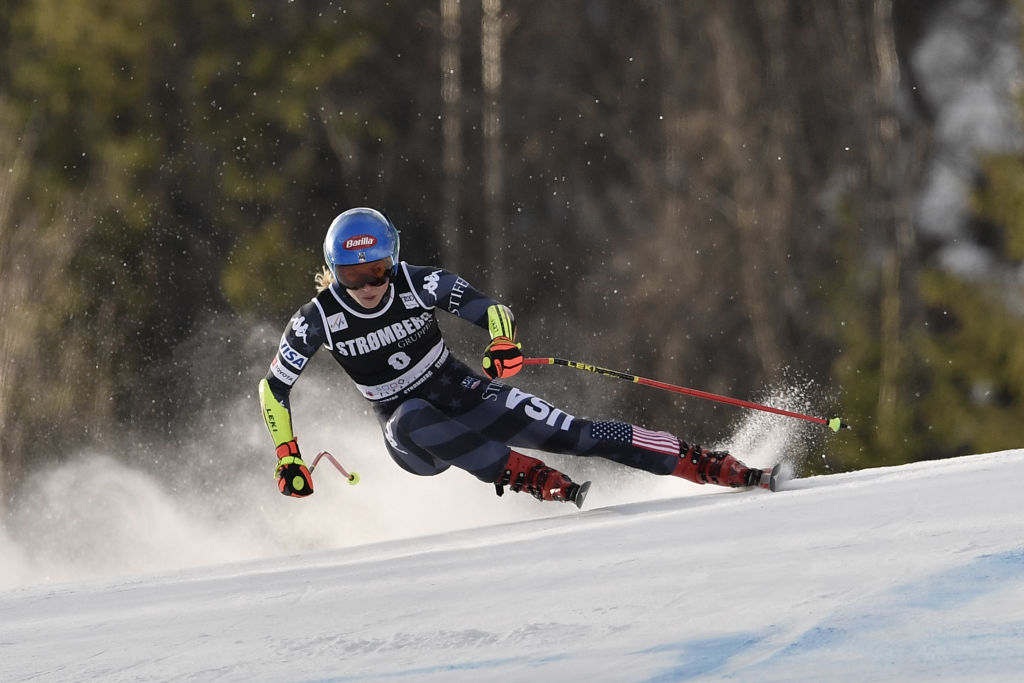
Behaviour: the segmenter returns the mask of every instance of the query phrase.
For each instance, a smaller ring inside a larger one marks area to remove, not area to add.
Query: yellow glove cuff
[[[513,314],[509,308],[501,304],[490,305],[487,310],[488,320],[488,327],[491,338],[502,337],[506,337],[510,340],[514,340],[515,336],[516,328]]]
[[[286,457],[279,459],[279,464],[284,465],[297,464],[301,466],[305,464],[301,457],[293,456],[286,456]]]

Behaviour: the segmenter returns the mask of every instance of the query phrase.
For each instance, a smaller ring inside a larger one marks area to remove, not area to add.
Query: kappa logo
[[[436,302],[437,299],[437,290],[440,278],[440,271],[435,270],[426,277],[424,283],[424,291],[430,294]]]
[[[364,249],[376,245],[378,241],[376,238],[371,235],[365,234],[352,237],[348,239],[344,242],[343,248],[347,250],[355,250]]]
[[[401,453],[408,454],[410,453],[400,446],[394,434],[392,426],[392,421],[388,420],[385,424],[384,434],[386,439],[393,449]]]
[[[296,318],[291,321],[291,328],[294,332],[296,336],[301,338],[304,342],[308,343],[307,334],[309,325],[305,321],[304,315]]]

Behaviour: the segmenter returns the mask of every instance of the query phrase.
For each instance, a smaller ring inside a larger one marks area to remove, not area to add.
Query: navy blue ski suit
[[[381,303],[373,309],[362,309],[336,281],[295,313],[285,330],[266,379],[275,397],[287,410],[290,390],[312,357],[322,346],[328,350],[372,405],[384,433],[388,453],[402,468],[417,475],[436,475],[454,465],[469,472],[485,482],[495,482],[503,470],[511,447],[585,456],[598,456],[656,474],[671,474],[679,460],[680,442],[668,433],[651,431],[622,422],[580,419],[531,394],[481,375],[454,357],[444,342],[436,317],[439,309],[487,330],[487,308],[498,303],[473,288],[466,280],[444,269],[401,262]]]

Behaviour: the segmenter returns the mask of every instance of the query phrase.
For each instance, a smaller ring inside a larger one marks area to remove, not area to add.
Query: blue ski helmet
[[[378,211],[368,208],[354,208],[344,212],[335,218],[328,229],[324,243],[324,258],[332,274],[338,266],[355,265],[387,258],[391,258],[397,271],[399,251],[399,233],[390,220]]]

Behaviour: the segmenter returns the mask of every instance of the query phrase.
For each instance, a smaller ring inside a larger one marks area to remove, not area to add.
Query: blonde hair
[[[325,266],[321,266],[320,271],[315,274],[314,279],[318,293],[330,287],[334,280],[334,274]]]

